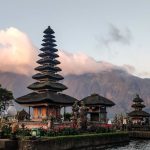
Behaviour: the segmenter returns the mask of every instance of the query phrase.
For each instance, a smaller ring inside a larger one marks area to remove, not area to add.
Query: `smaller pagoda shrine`
[[[93,94],[89,96],[84,98],[79,102],[82,102],[83,101],[85,105],[89,108],[87,114],[88,120],[90,121],[94,121],[102,123],[107,123],[107,113],[106,109],[107,107],[111,107],[115,105],[115,103],[108,99],[104,97],[97,94]]]
[[[131,107],[134,108],[134,111],[133,111],[129,113],[128,114],[128,115],[131,120],[131,122],[132,124],[145,125],[149,124],[149,120],[150,114],[142,110],[145,106],[146,105],[142,104],[144,102],[143,99],[140,98],[138,94],[137,94],[135,98],[133,99],[133,103]]]

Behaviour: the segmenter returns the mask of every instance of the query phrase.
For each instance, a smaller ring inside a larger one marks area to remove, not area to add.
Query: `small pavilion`
[[[149,120],[150,114],[142,110],[145,106],[146,105],[142,104],[144,102],[143,99],[140,98],[138,94],[137,94],[135,98],[133,99],[133,103],[131,107],[135,109],[131,112],[129,113],[128,114],[129,118],[131,118],[132,125],[133,124],[138,124],[140,125],[144,124],[146,124],[144,125],[149,124]]]
[[[83,101],[85,105],[89,108],[87,114],[87,118],[88,116],[89,121],[94,121],[102,123],[106,123],[107,121],[107,113],[106,109],[107,107],[111,107],[115,105],[115,103],[108,99],[104,97],[97,94],[93,94],[89,96],[82,99],[80,102]]]
[[[61,69],[57,66],[61,63],[56,59],[60,56],[55,52],[59,51],[54,47],[58,46],[54,43],[56,42],[55,40],[54,31],[48,25],[48,27],[44,32],[44,37],[42,45],[42,48],[40,49],[41,53],[38,56],[41,58],[36,62],[40,65],[34,69],[39,72],[32,76],[33,79],[38,80],[35,82],[27,87],[35,92],[33,92],[23,96],[16,99],[16,102],[24,106],[25,106],[29,107],[29,115],[30,113],[30,107],[32,107],[33,109],[33,120],[36,121],[40,121],[40,120],[48,118],[48,117],[59,118],[61,117],[60,112],[61,108],[68,106],[72,106],[76,99],[72,97],[62,93],[62,91],[66,90],[68,88],[66,86],[59,82],[59,81],[65,79],[59,74],[57,73],[61,71]]]

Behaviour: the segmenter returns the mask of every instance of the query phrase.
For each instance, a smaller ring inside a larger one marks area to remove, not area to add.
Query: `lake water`
[[[134,141],[131,140],[129,144],[124,146],[120,146],[112,148],[108,148],[107,150],[150,150],[150,140],[132,140]]]

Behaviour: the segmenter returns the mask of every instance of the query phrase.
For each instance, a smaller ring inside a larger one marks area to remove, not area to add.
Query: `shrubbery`
[[[31,136],[31,130],[27,128],[20,128],[22,129],[18,129],[17,134],[17,135],[22,136]]]
[[[2,132],[4,137],[6,137],[6,138],[10,136],[11,132],[11,127],[8,125],[4,125],[2,128]]]
[[[114,132],[109,128],[96,126],[92,125],[93,126],[88,127],[85,131],[80,129],[72,128],[61,128],[48,130],[41,128],[38,129],[38,130],[40,134],[40,136],[51,137],[61,136],[74,135],[81,135],[88,134],[103,133]],[[27,136],[31,136],[31,130],[27,128],[20,128],[19,130],[18,128],[17,134],[16,132],[17,136],[23,137]],[[2,130],[4,135],[6,136],[4,137],[9,137],[11,133],[11,127],[7,125],[5,125]]]
[[[113,132],[111,129],[102,127],[93,126],[89,127],[86,131],[84,131],[80,129],[70,128],[66,128],[54,130],[44,131],[44,128],[43,130],[39,129],[43,132],[41,132],[41,136],[61,136],[72,135],[76,135],[88,133],[90,134],[97,133],[104,133]]]

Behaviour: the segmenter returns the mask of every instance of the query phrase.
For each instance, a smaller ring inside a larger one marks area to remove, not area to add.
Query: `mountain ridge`
[[[62,82],[62,83],[68,87],[68,89],[63,93],[65,93],[76,98],[80,100],[81,99],[92,94],[92,93],[96,93],[109,99],[115,102],[116,105],[110,109],[109,109],[112,114],[119,113],[126,113],[132,110],[131,107],[133,97],[134,98],[135,94],[139,94],[142,99],[144,100],[144,104],[146,105],[146,109],[149,113],[150,111],[150,91],[149,93],[150,85],[150,81],[149,77],[144,79],[136,76],[134,76],[122,70],[114,69],[115,70],[103,71],[102,71],[98,73],[87,73],[79,75],[67,75]],[[4,88],[7,88],[13,91],[15,98],[22,96],[32,91],[26,88],[29,85],[35,81],[29,76],[7,72],[0,72],[0,85],[1,83]]]

